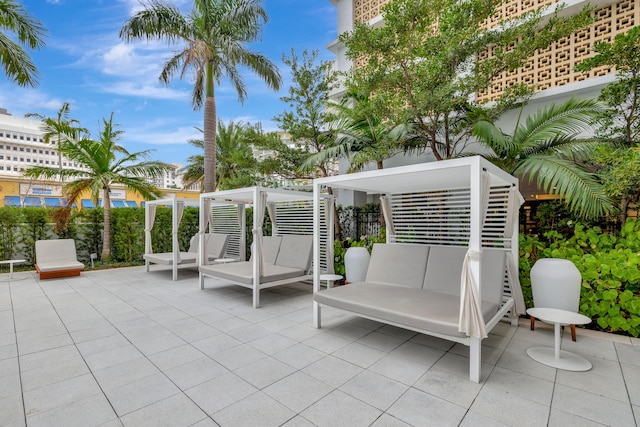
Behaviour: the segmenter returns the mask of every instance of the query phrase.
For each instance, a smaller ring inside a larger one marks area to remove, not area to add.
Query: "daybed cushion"
[[[159,253],[155,254],[153,253],[151,254],[144,254],[143,257],[145,260],[153,263],[160,264],[173,265],[173,253]],[[179,264],[183,264],[196,263],[197,259],[197,253],[191,252],[180,252],[180,260]]]
[[[42,240],[36,241],[35,245],[36,261],[38,268],[41,272],[45,272],[80,269],[84,269],[84,264],[77,261],[75,243],[73,239],[60,239],[56,240]]]
[[[374,244],[371,258],[367,272],[366,278],[366,282],[372,282],[383,283],[396,286],[405,286],[418,289],[422,288],[425,271],[429,254],[429,246],[423,245],[399,244]]]
[[[219,264],[200,266],[199,271],[204,274],[214,276],[218,278],[231,280],[242,284],[252,285],[253,281],[253,263],[250,261],[244,261],[225,264]],[[265,263],[263,273],[260,282],[265,283],[297,277],[304,275],[304,270],[283,266]]]
[[[262,241],[262,251],[263,259],[264,263],[275,264],[281,245],[282,240],[282,236],[277,235],[275,236],[263,236]],[[254,246],[252,243],[252,252]],[[252,253],[252,257],[249,259],[252,259],[253,255]]]
[[[307,271],[310,267],[312,258],[313,242],[313,236],[309,235],[282,235],[282,241],[275,264],[282,266],[289,267],[303,271]]]
[[[207,256],[209,260],[214,260],[218,258],[222,258],[226,250],[229,238],[229,234],[211,233],[205,233],[205,240],[207,247]]]
[[[393,286],[387,284],[367,282],[358,282],[314,293],[314,298],[317,302],[365,316],[407,326],[413,328],[451,336],[466,336],[458,331],[460,300],[459,296],[413,288]],[[500,309],[498,304],[483,301],[482,308],[484,318],[487,322]]]

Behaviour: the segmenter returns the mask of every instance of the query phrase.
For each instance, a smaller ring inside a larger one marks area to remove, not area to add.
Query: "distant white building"
[[[41,122],[37,120],[11,116],[5,108],[0,108],[0,175],[21,177],[26,169],[33,165],[59,167],[60,158],[55,146],[44,142],[40,128]],[[62,167],[77,167],[77,165],[62,157]]]

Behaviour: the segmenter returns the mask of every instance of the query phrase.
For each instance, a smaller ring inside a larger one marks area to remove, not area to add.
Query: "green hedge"
[[[579,224],[574,226],[573,234],[569,239],[555,231],[550,231],[540,236],[520,236],[520,277],[527,306],[533,306],[530,279],[530,269],[538,258],[561,258],[570,260],[575,264],[582,276],[580,312],[593,319],[593,327],[608,332],[618,333],[640,337],[640,223],[630,219],[618,234],[606,234],[598,227],[586,228]]]

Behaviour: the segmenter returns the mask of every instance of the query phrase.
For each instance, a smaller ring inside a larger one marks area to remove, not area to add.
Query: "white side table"
[[[556,368],[571,371],[589,371],[592,367],[592,363],[582,357],[568,351],[560,350],[560,342],[561,334],[560,326],[564,324],[574,324],[578,325],[591,323],[591,319],[586,316],[573,312],[564,310],[549,308],[531,308],[527,310],[527,314],[545,322],[554,324],[554,348],[546,347],[532,347],[527,350],[527,354],[534,360],[540,363]]]
[[[5,279],[0,279],[0,281],[12,281],[25,279],[25,277],[18,278],[14,278],[13,275],[13,265],[16,263],[23,263],[27,261],[24,259],[13,259],[11,260],[6,260],[0,261],[0,264],[9,264],[10,268],[9,277]]]
[[[343,276],[342,275],[332,274],[321,274],[319,278],[322,281],[326,281],[326,285],[327,289],[331,289],[333,286],[334,281],[342,280]]]

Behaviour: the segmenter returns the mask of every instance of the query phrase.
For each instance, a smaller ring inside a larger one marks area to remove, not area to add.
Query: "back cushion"
[[[75,243],[73,239],[59,239],[57,240],[44,240],[36,241],[35,246],[36,258],[36,262],[46,262],[72,260],[77,261]]]
[[[282,236],[277,235],[275,236],[263,236],[262,243],[262,251],[263,259],[264,263],[275,264],[281,245],[282,240]],[[253,254],[255,243],[251,245],[252,254],[249,260],[253,260]]]
[[[192,253],[196,253],[198,252],[199,242],[199,235],[197,234],[190,239],[190,245],[188,251],[188,252]],[[208,236],[208,235],[209,234],[205,235]]]
[[[374,244],[370,262],[366,278],[366,282],[374,282],[420,289],[422,287],[427,261],[430,256],[429,251],[429,246],[423,245],[397,244]]]
[[[460,295],[460,288],[462,267],[468,248],[464,247],[431,246],[428,263],[424,280],[423,289],[456,295]]]
[[[205,236],[205,242],[207,242],[207,256],[210,258],[214,257],[217,258],[222,258],[224,255],[229,237],[230,236],[226,234],[214,233],[206,233]]]
[[[482,299],[497,303],[501,303],[503,291],[506,267],[506,253],[504,250],[484,249],[482,252],[482,263],[481,267],[482,281]]]
[[[301,269],[306,271],[310,268],[312,256],[313,242],[313,236],[309,235],[283,235],[278,255],[275,264],[288,267]]]

